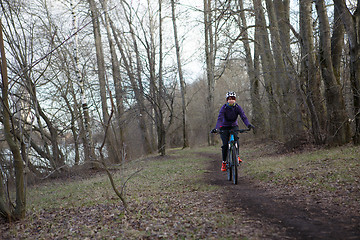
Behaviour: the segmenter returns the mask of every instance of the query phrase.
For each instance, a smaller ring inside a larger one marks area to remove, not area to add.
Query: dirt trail
[[[220,163],[217,155],[208,155],[211,160],[210,168],[206,178],[214,185],[220,185],[225,206],[230,211],[238,211],[240,209],[245,211],[248,217],[254,218],[261,222],[265,222],[277,229],[284,230],[285,238],[292,239],[360,239],[360,219],[350,216],[346,216],[338,212],[335,206],[328,209],[323,209],[317,204],[315,200],[311,203],[305,203],[304,200],[288,195],[279,195],[279,191],[275,189],[270,189],[260,184],[255,183],[246,177],[240,171],[239,181],[238,185],[234,185],[230,182],[226,180],[226,173],[220,172]],[[272,239],[279,239],[279,236],[275,235],[268,237]]]

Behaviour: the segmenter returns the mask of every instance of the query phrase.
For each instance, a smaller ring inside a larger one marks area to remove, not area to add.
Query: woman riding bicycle
[[[228,143],[230,134],[230,130],[239,130],[237,119],[238,116],[240,116],[245,125],[249,128],[254,128],[253,124],[250,124],[243,110],[236,102],[236,92],[227,92],[226,99],[227,103],[222,106],[219,113],[215,129],[211,131],[213,133],[218,132],[219,129],[223,131],[220,133],[223,144],[222,147],[222,164],[221,171],[226,171],[226,159],[228,147]]]

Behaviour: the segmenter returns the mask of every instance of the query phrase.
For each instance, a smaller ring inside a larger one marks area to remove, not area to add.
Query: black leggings
[[[240,128],[237,126],[233,126],[235,127],[223,127],[219,129],[225,131],[220,134],[223,144],[221,148],[222,148],[222,160],[225,161],[226,161],[227,154],[228,150],[228,143],[230,135],[230,131],[228,130],[237,130]],[[235,132],[235,137],[237,137],[237,132]]]

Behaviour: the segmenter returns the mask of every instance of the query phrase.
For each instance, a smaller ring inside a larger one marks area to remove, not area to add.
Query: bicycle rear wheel
[[[232,165],[231,169],[232,173],[232,179],[234,184],[237,184],[238,182],[238,174],[237,161],[237,157],[235,152],[232,152],[232,160],[231,158]],[[234,148],[233,151],[235,151]]]

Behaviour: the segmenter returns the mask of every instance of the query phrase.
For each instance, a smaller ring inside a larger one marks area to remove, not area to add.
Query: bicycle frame
[[[237,184],[238,180],[238,168],[239,164],[238,159],[239,154],[238,145],[238,137],[234,135],[236,132],[243,133],[251,130],[249,129],[241,129],[237,130],[223,130],[219,132],[221,133],[225,131],[229,131],[230,133],[228,145],[228,150],[226,162],[227,166],[227,178],[229,181],[233,181],[234,184]]]
[[[237,173],[238,161],[236,161],[238,156],[238,140],[237,142],[238,137],[235,136],[235,131],[230,131],[230,135],[228,145],[228,153],[226,163],[227,161],[227,175],[228,181],[231,181],[232,180],[234,184],[237,184],[237,177],[238,179]]]

